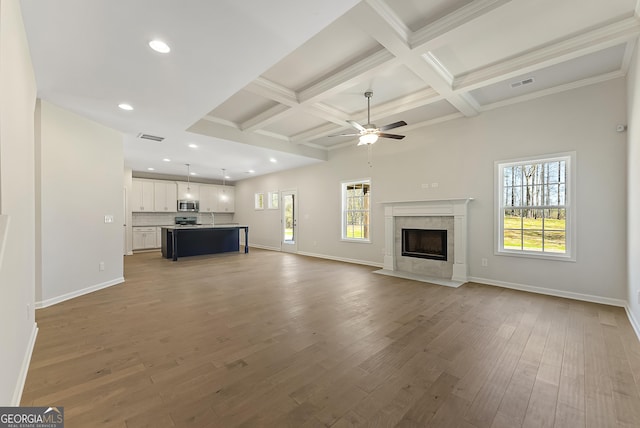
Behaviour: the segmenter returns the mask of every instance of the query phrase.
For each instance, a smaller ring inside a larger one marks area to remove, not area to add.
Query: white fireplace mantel
[[[468,245],[467,240],[468,204],[474,198],[461,198],[457,199],[426,200],[408,201],[396,201],[380,202],[384,205],[385,219],[385,245],[384,268],[376,273],[417,280],[449,286],[458,287],[468,281]],[[454,249],[453,272],[451,279],[433,278],[396,270],[395,221],[397,217],[454,217]]]

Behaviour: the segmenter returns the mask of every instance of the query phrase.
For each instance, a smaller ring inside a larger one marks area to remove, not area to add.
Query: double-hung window
[[[371,184],[369,178],[364,180],[352,181],[342,183],[342,239],[351,241],[370,242],[370,206]]]
[[[496,244],[498,254],[566,260],[575,260],[575,206],[573,202],[574,196],[574,163],[575,154],[569,153],[516,161],[496,162],[496,174],[497,228]]]

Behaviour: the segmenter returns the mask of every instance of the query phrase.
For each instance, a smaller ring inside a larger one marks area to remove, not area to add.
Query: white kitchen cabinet
[[[154,211],[159,212],[177,212],[177,186],[175,182],[167,181],[156,181],[153,183],[154,187]]]
[[[178,200],[199,200],[199,185],[194,183],[181,182],[177,182]]]
[[[219,204],[218,200],[219,196],[219,186],[213,185],[202,185],[201,183],[199,190],[199,212],[204,213],[213,213],[218,212],[218,208]]]
[[[133,250],[159,248],[159,244],[157,242],[157,227],[133,227]]]
[[[161,233],[162,230],[161,227],[156,227],[156,247],[161,247],[162,244]]]
[[[154,182],[150,180],[136,179],[132,179],[132,188],[130,204],[132,212],[150,212],[154,211]]]
[[[228,212],[230,213],[235,211],[235,192],[233,187],[225,186],[220,186],[218,190],[218,212]]]

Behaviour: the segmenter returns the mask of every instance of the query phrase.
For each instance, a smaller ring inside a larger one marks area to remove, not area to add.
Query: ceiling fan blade
[[[404,121],[400,121],[384,126],[383,126],[379,128],[380,131],[384,131],[407,125],[408,124]]]
[[[367,130],[363,127],[363,126],[356,122],[352,120],[347,120],[346,122],[359,131],[363,132]]]
[[[406,137],[403,135],[394,134],[382,133],[378,133],[378,136],[384,138],[388,138],[400,140]]]
[[[358,133],[352,133],[348,134],[345,133],[341,134],[336,134],[328,135],[328,137],[348,137],[359,136],[362,134]]]

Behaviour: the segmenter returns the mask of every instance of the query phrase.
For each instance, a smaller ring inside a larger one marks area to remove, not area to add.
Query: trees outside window
[[[571,199],[573,180],[571,173],[572,154],[517,161],[496,163],[496,175],[498,196],[497,223],[497,253],[562,258],[572,258],[573,218]]]
[[[370,238],[369,232],[370,226],[370,203],[371,187],[370,180],[362,180],[342,183],[342,239],[369,242]]]

